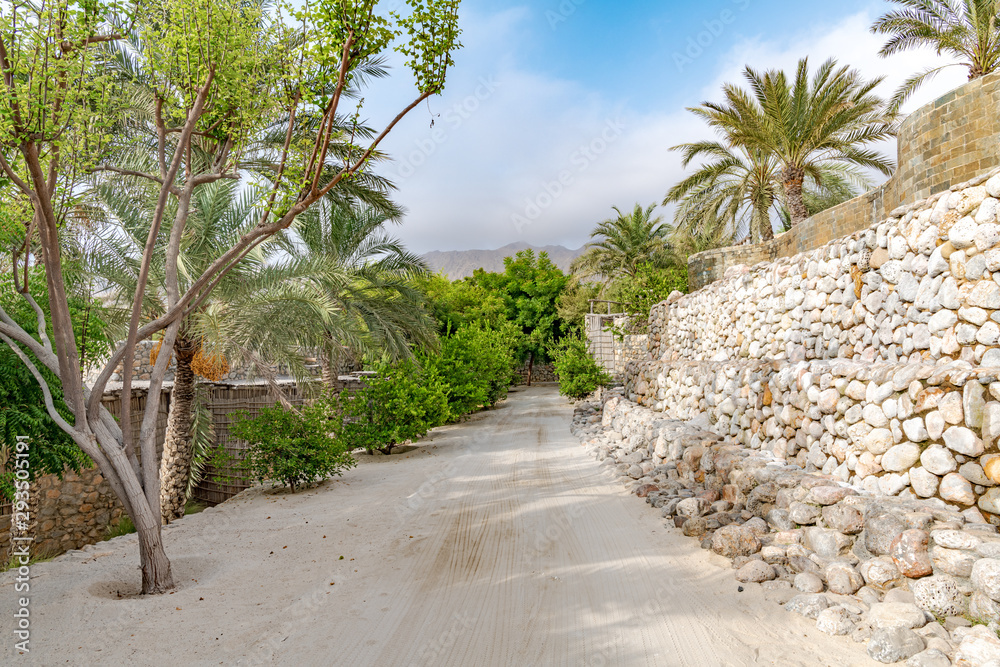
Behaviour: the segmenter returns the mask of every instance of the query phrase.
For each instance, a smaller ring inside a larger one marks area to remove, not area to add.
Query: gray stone
[[[944,500],[957,503],[968,506],[974,504],[976,499],[971,485],[968,480],[958,473],[949,473],[942,478],[939,488],[939,493]]]
[[[944,433],[944,438],[946,446],[950,449],[966,456],[975,457],[981,456],[985,450],[983,443],[970,429],[959,426],[954,426],[947,429]]]
[[[795,575],[794,582],[794,588],[801,592],[811,594],[822,593],[824,589],[824,584],[822,579],[816,574],[812,572],[802,572]]]
[[[865,531],[865,546],[869,552],[875,555],[889,554],[893,542],[906,528],[905,524],[894,514],[883,510],[875,506],[866,514]]]
[[[959,577],[969,577],[971,573],[976,557],[972,554],[965,551],[945,548],[938,545],[931,549],[930,554],[935,566],[935,571],[939,573],[944,573]]]
[[[823,522],[829,527],[837,531],[846,535],[853,535],[859,533],[863,530],[864,526],[863,516],[859,510],[855,507],[843,504],[825,506],[822,511]]]
[[[892,472],[902,472],[909,469],[919,460],[921,453],[919,446],[910,442],[907,442],[891,447],[883,456],[881,464],[884,470]]]
[[[951,451],[940,445],[931,445],[924,450],[920,456],[920,460],[924,468],[935,475],[943,475],[956,470],[958,466]]]
[[[826,579],[827,585],[831,592],[844,595],[852,595],[858,591],[864,584],[864,580],[854,567],[847,563],[839,560],[828,565],[824,573]]]
[[[867,647],[867,653],[874,660],[887,664],[898,662],[906,659],[924,650],[925,646],[924,640],[913,631],[905,628],[887,628],[873,631],[872,635]]]
[[[911,581],[910,586],[913,593],[916,605],[936,616],[962,616],[966,611],[966,600],[955,579],[948,575],[934,575],[929,577]]]
[[[925,498],[934,496],[938,491],[939,478],[922,467],[910,468],[909,474],[911,487],[916,495]]]
[[[801,594],[794,597],[785,605],[785,609],[790,612],[797,613],[808,618],[816,619],[821,611],[829,607],[831,605],[824,594]]]
[[[996,667],[1000,662],[1000,640],[995,635],[974,633],[975,627],[972,632],[965,634],[955,653],[955,663],[959,665],[972,665],[976,667]]]
[[[834,530],[812,527],[804,529],[803,544],[821,557],[830,559],[835,558],[851,547],[852,539]]]
[[[807,525],[814,524],[821,513],[821,509],[817,506],[799,502],[793,502],[788,509],[788,517],[794,524],[801,525]]]
[[[776,573],[773,566],[762,561],[752,560],[737,571],[737,580],[745,583],[749,582],[758,583],[775,579]]]
[[[903,578],[899,570],[891,558],[883,556],[878,558],[870,559],[865,561],[859,566],[859,570],[868,585],[875,589],[886,590],[902,583]]]
[[[817,629],[823,633],[837,636],[850,634],[855,630],[856,626],[847,610],[839,606],[822,610],[817,617]]]
[[[909,629],[922,627],[928,622],[922,609],[911,603],[899,602],[883,602],[872,605],[867,616],[867,620],[874,629],[880,629],[900,627]]]
[[[929,648],[914,655],[907,660],[906,667],[951,667],[951,661],[946,654],[935,648]]]
[[[1000,560],[989,558],[984,558],[976,561],[972,569],[971,578],[971,582],[974,588],[984,594],[992,600],[1000,602]]]
[[[717,554],[730,558],[738,556],[748,556],[758,552],[762,546],[760,540],[750,531],[736,525],[726,525],[715,532],[712,538],[712,550]]]
[[[936,334],[947,329],[957,323],[958,317],[953,311],[947,310],[940,310],[932,316],[928,322],[928,328],[932,334]]]

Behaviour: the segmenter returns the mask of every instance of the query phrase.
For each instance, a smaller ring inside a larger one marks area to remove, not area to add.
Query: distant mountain
[[[519,251],[531,248],[536,254],[542,251],[547,252],[551,260],[564,272],[568,272],[571,262],[584,252],[585,247],[573,250],[560,246],[533,246],[523,242],[510,244],[495,250],[433,251],[423,256],[434,272],[444,272],[452,281],[472,275],[476,268],[481,268],[491,272],[502,272],[504,268],[503,261],[505,257],[514,255]]]

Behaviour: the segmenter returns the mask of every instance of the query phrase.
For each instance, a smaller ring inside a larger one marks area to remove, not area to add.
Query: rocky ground
[[[815,621],[818,631],[867,645],[868,656],[881,663],[904,663],[909,667],[1000,667],[1000,534],[979,515],[940,500],[863,495],[835,477],[784,463],[767,450],[750,450],[707,430],[707,422],[672,420],[626,400],[618,389],[576,407],[572,428],[589,452],[665,518],[667,525],[700,542],[702,548],[729,559],[742,587],[758,587],[777,605]]]

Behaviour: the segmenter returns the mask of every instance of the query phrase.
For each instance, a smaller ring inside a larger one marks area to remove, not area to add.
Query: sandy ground
[[[569,432],[572,409],[550,386],[517,391],[502,406],[459,425],[438,429],[414,451],[389,457],[369,457],[342,478],[294,495],[256,488],[219,507],[188,517],[164,530],[179,587],[174,593],[145,599],[135,596],[140,576],[134,534],[33,566],[31,585],[31,653],[17,656],[9,630],[15,598],[12,572],[0,576],[0,612],[3,616],[0,664],[203,665],[259,664],[380,666],[681,665],[696,667],[758,665],[872,665],[860,644],[818,633],[813,622],[783,611],[752,584],[741,594],[726,560],[699,549],[697,543],[664,526],[659,514],[609,480]]]

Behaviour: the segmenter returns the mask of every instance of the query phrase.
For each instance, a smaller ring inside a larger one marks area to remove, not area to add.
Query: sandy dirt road
[[[295,495],[255,489],[221,506],[167,527],[165,537],[179,586],[173,594],[144,599],[134,596],[139,580],[135,536],[126,536],[33,567],[31,585],[31,654],[18,656],[5,630],[0,664],[204,665],[263,664],[368,666],[651,665],[704,667],[756,665],[872,665],[861,645],[817,632],[815,625],[768,602],[754,584],[741,594],[726,560],[699,549],[696,542],[664,527],[659,514],[606,477],[569,432],[572,409],[550,386],[515,391],[500,408],[477,415],[464,424],[437,429],[416,451],[390,457],[370,457],[340,479]],[[14,603],[13,574],[0,575],[0,605],[6,630]]]

